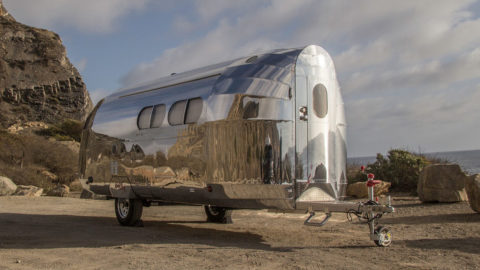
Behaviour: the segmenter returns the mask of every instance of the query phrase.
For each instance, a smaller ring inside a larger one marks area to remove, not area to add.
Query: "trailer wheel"
[[[232,223],[231,216],[231,212],[233,211],[225,208],[208,205],[205,205],[204,208],[205,208],[205,212],[207,216],[207,222],[220,223],[228,224]]]
[[[140,223],[140,219],[142,214],[143,208],[143,201],[136,199],[127,199],[115,198],[115,211],[117,219],[120,224],[124,226],[135,226]]]
[[[378,226],[375,231],[375,235],[378,236],[378,240],[374,240],[374,241],[377,246],[384,247],[389,247],[392,242],[392,234],[389,228],[381,226]]]

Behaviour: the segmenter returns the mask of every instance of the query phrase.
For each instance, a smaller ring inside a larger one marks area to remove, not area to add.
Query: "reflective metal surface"
[[[345,181],[345,123],[342,102],[332,61],[326,52],[318,46],[309,46],[303,49],[279,50],[254,57],[243,58],[164,78],[154,82],[121,91],[107,98],[96,107],[86,124],[82,137],[80,167],[83,178],[93,178],[93,182],[88,187],[91,191],[121,198],[139,198],[177,202],[205,204],[238,208],[268,208],[293,209],[297,200],[330,200],[340,198],[345,194],[342,185]],[[200,111],[198,117],[185,116],[185,119],[199,119],[196,123],[171,126],[168,121],[168,113],[175,102],[183,100],[194,100],[203,99],[203,106],[195,105]],[[167,116],[161,121],[155,119],[155,128],[138,129],[137,118],[143,108],[165,103]],[[322,83],[328,91],[328,112],[322,120],[313,113],[312,90],[317,83]],[[306,119],[300,119],[299,107],[306,107]]]
[[[313,200],[318,201],[331,200],[344,197],[346,188],[346,126],[343,101],[341,96],[333,62],[327,52],[318,46],[308,46],[299,55],[296,64],[296,109],[307,108],[307,119],[302,119],[303,113],[299,111],[296,117],[296,168],[297,194],[300,200]],[[314,112],[314,89],[319,87],[327,89],[327,101],[319,100],[317,101],[328,105],[328,110],[326,114],[319,115]]]

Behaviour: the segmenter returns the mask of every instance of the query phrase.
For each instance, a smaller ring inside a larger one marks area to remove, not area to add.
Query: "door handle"
[[[299,119],[305,121],[309,120],[308,119],[308,110],[306,106],[301,106],[299,109]]]

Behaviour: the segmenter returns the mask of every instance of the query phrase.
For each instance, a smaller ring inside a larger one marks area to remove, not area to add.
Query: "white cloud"
[[[426,146],[427,150],[443,150],[480,148],[480,142],[468,134],[480,133],[480,125],[466,125],[477,120],[480,111],[477,105],[473,105],[472,96],[479,100],[480,66],[480,25],[479,2],[470,0],[448,1],[429,0],[421,1],[393,1],[375,0],[353,1],[312,1],[306,0],[292,1],[273,0],[248,2],[197,1],[197,16],[192,18],[182,17],[177,22],[188,30],[195,28],[206,32],[205,36],[166,51],[153,61],[139,65],[123,78],[124,84],[141,81],[249,54],[258,50],[282,47],[294,47],[307,44],[321,44],[333,55],[346,101],[349,130],[350,150],[353,155],[372,154],[392,147],[411,146]],[[469,131],[459,134],[452,131],[452,127]],[[213,25],[198,22],[216,22]],[[236,10],[237,16],[231,16]]]
[[[113,31],[119,18],[130,12],[143,9],[149,0],[84,0],[80,1],[52,0],[3,0],[4,4],[11,14],[18,20],[24,23],[38,27],[51,29],[56,27],[73,27],[86,32],[94,32],[99,33]]]

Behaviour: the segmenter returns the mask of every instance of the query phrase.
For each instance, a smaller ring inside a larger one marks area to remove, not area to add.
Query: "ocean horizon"
[[[443,152],[421,153],[428,157],[441,159],[453,163],[459,164],[463,171],[471,175],[480,173],[480,150],[468,150],[464,151],[453,151]],[[366,165],[376,162],[376,154],[375,156],[355,157],[347,157],[347,164]]]

